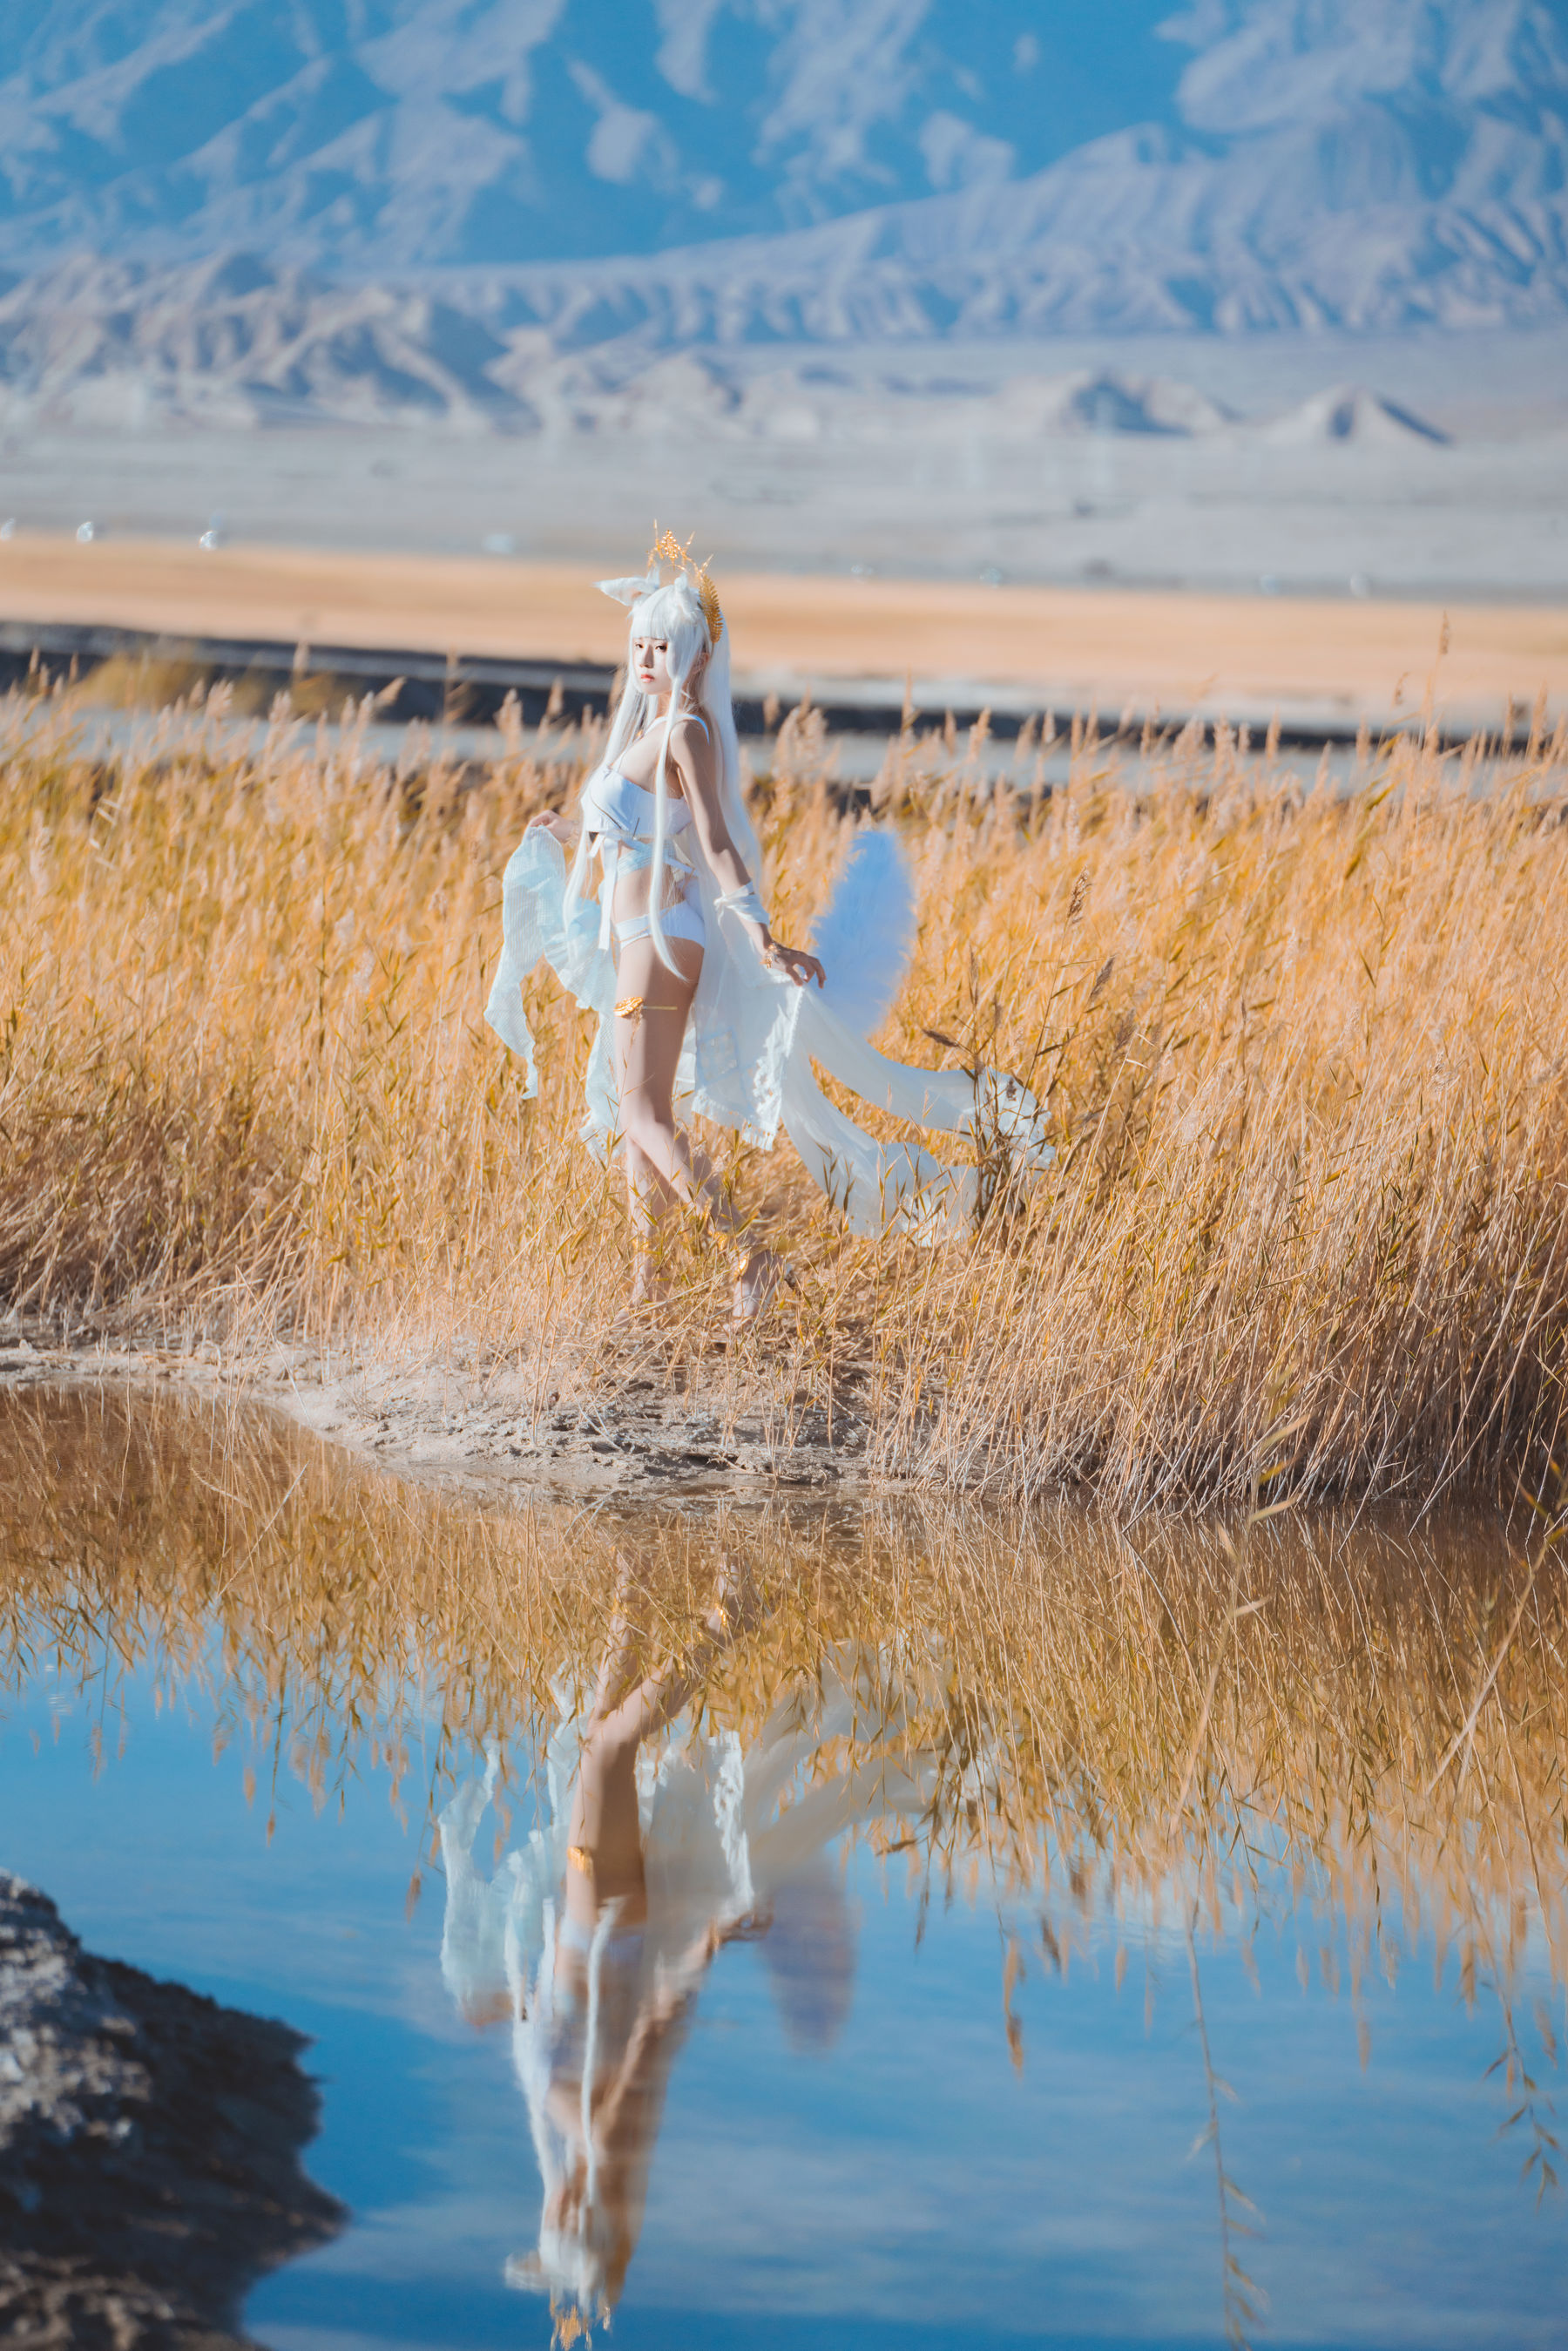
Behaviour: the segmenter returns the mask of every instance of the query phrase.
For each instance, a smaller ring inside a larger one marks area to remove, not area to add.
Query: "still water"
[[[1554,2185],[1563,2029],[1563,1592],[1484,1528],[1149,1538],[1081,1523],[672,1510],[645,1520],[483,1514],[373,1479],[292,1436],[170,1405],[46,1392],[0,1401],[0,1862],[47,1890],[86,1944],[309,2032],[325,2106],[307,2167],[352,2212],[335,2241],[262,2282],[245,2324],[275,2347],[544,2346],[610,2312],[625,2346],[913,2344],[1568,2346],[1568,2210]]]

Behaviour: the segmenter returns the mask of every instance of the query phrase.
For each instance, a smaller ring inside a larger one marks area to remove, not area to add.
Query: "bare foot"
[[[656,1260],[649,1255],[639,1255],[634,1261],[632,1285],[627,1304],[614,1316],[611,1327],[618,1331],[628,1327],[640,1310],[666,1302],[672,1292],[670,1280],[656,1270]]]
[[[756,1321],[771,1302],[781,1282],[794,1282],[793,1270],[773,1251],[763,1247],[752,1249],[735,1283],[732,1316],[732,1326],[739,1330]]]

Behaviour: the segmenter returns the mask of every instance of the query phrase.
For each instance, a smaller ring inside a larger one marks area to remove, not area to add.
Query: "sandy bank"
[[[985,698],[1059,709],[1224,714],[1237,720],[1384,725],[1419,708],[1436,659],[1444,613],[1437,603],[779,575],[735,572],[722,579],[741,689],[782,695],[913,681],[924,707]],[[184,638],[210,634],[546,661],[614,663],[625,647],[621,611],[597,594],[587,566],[437,556],[383,556],[248,546],[204,551],[187,542],[117,538],[84,545],[64,537],[21,531],[0,546],[0,620],[145,628]],[[1438,695],[1450,727],[1501,726],[1509,701],[1527,708],[1544,689],[1554,711],[1568,708],[1568,610],[1545,605],[1453,605]]]

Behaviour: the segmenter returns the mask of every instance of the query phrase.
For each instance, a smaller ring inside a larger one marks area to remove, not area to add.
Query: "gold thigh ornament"
[[[624,1019],[635,1026],[645,1012],[677,1012],[685,1008],[678,1005],[649,1005],[642,996],[633,995],[618,1000],[613,1008],[617,1019]]]

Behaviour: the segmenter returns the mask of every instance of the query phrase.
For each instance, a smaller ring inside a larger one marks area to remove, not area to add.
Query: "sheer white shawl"
[[[677,1107],[736,1129],[745,1142],[771,1151],[782,1126],[808,1171],[856,1232],[872,1235],[900,1228],[929,1241],[972,1229],[982,1180],[978,1166],[948,1165],[916,1143],[879,1143],[826,1097],[812,1064],[865,1101],[918,1126],[972,1134],[986,1152],[1025,1168],[1042,1168],[1053,1158],[1039,1104],[1016,1078],[994,1070],[931,1071],[883,1056],[867,1040],[888,1015],[907,969],[916,925],[912,881],[901,845],[890,829],[865,828],[856,836],[827,908],[814,927],[812,945],[826,969],[826,987],[800,988],[765,968],[741,918],[718,904],[718,885],[698,852],[694,863],[709,941],[678,1070]],[[609,1046],[617,981],[610,954],[600,947],[598,909],[571,892],[561,846],[544,831],[528,833],[508,863],[503,882],[504,946],[485,1014],[492,1028],[526,1064],[525,1093],[537,1094],[537,1066],[521,989],[541,959],[597,1024],[586,1081],[585,1139],[600,1157],[612,1149],[619,1125]]]

